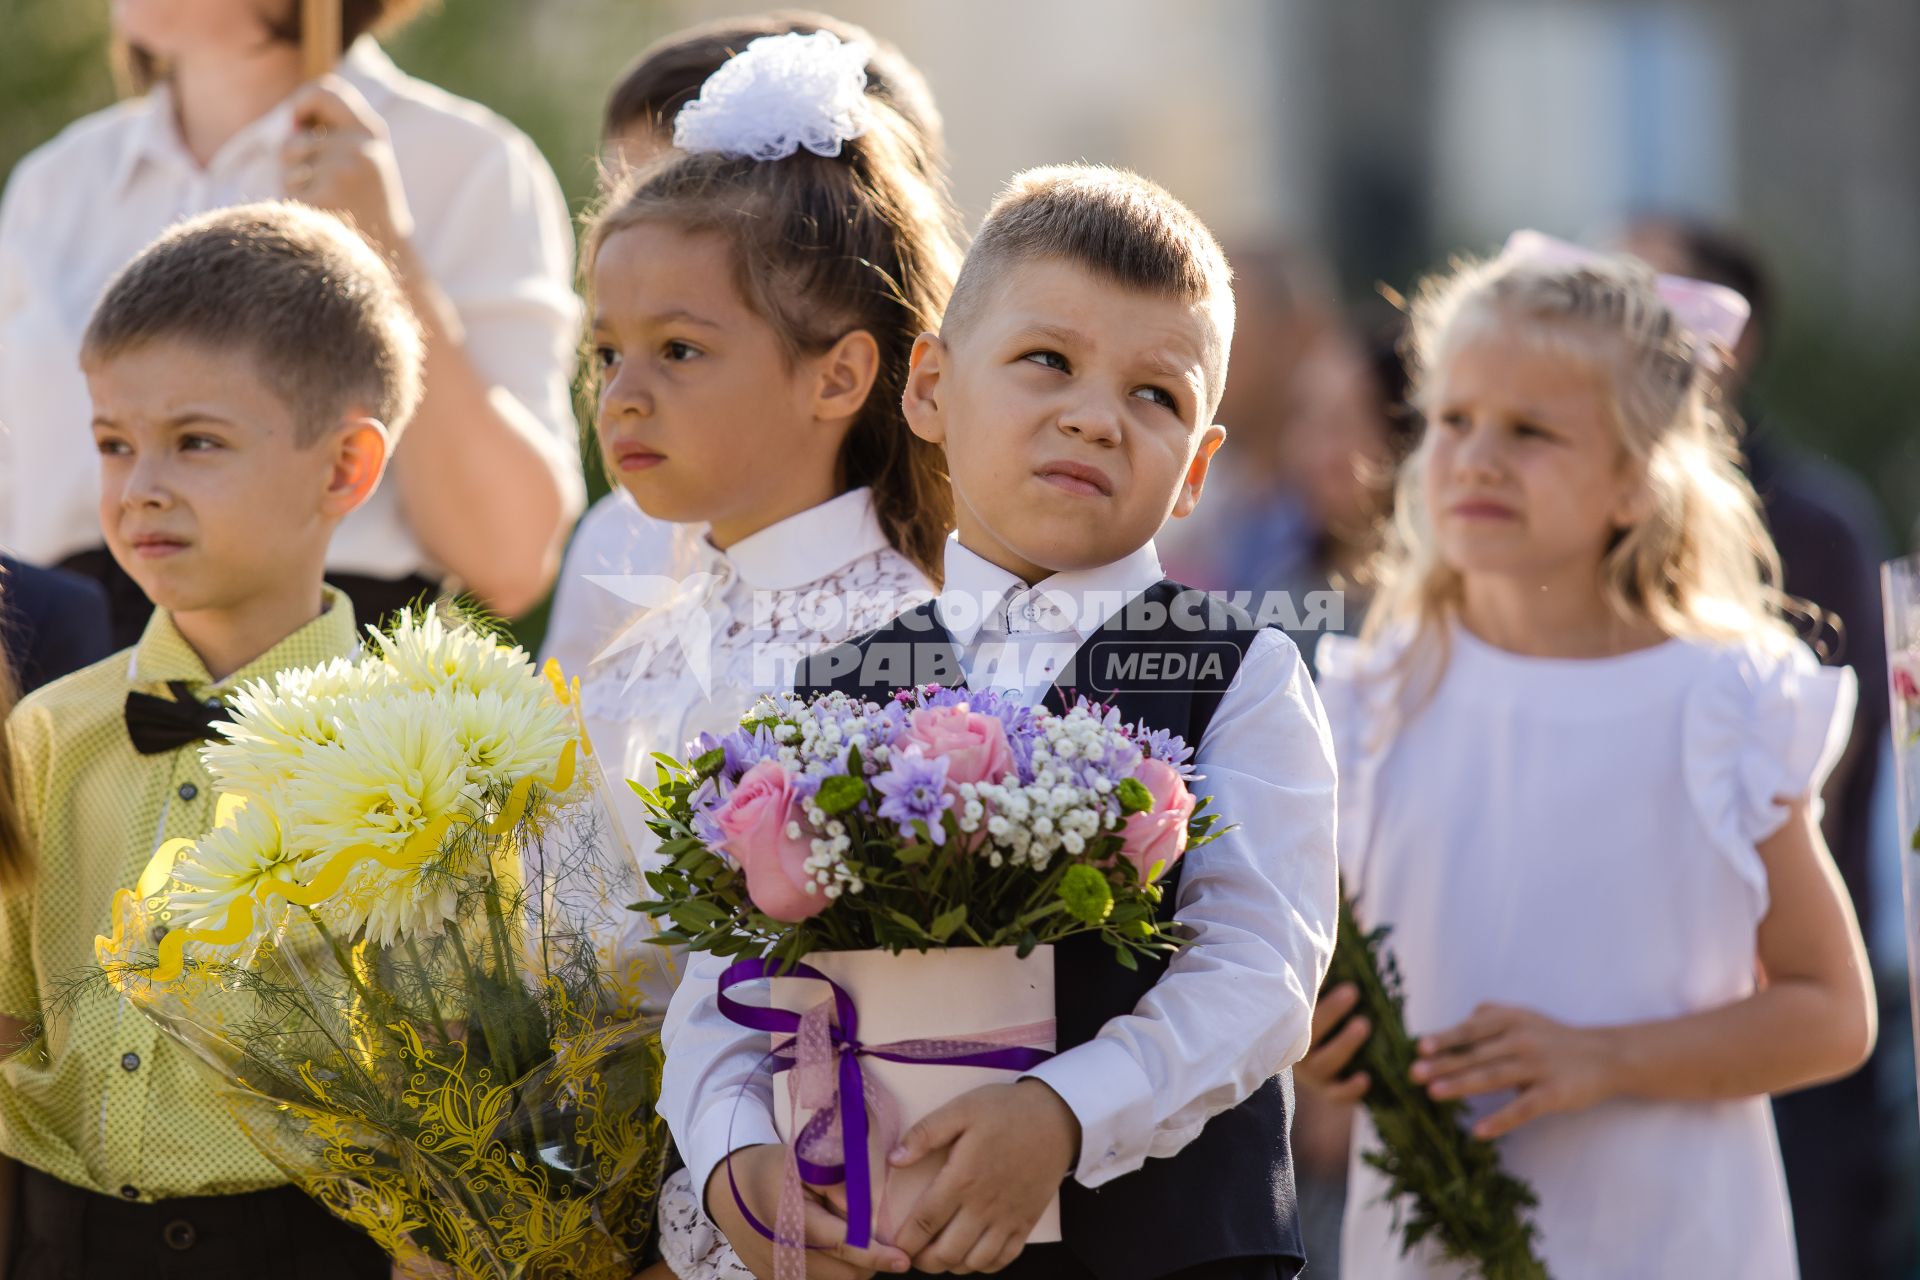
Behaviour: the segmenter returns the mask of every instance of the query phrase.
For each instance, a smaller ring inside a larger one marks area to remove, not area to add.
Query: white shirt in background
[[[631,597],[657,584],[651,582],[627,583],[594,579],[658,579],[673,576],[677,526],[648,516],[625,489],[615,489],[594,503],[575,527],[556,583],[540,660],[557,659],[567,676],[584,675],[601,652],[639,612]]]
[[[1625,656],[1594,660],[1535,659],[1497,649],[1454,626],[1448,665],[1430,701],[1394,733],[1393,646],[1370,650],[1339,636],[1322,641],[1319,674],[1339,753],[1341,869],[1363,927],[1391,926],[1387,942],[1405,983],[1407,1025],[1416,1035],[1459,1024],[1483,1001],[1528,1007],[1571,1025],[1607,1025],[1683,1016],[1739,1000],[1754,991],[1757,929],[1770,901],[1765,867],[1755,847],[1787,819],[1775,797],[1814,797],[1847,741],[1855,693],[1850,670],[1820,667],[1804,645],[1773,654],[1756,645],[1718,646],[1677,639]],[[1504,1166],[1534,1188],[1544,1260],[1557,1280],[1689,1280],[1710,1276],[1787,1280],[1797,1274],[1791,1219],[1768,1098],[1705,1103],[1613,1100],[1583,1111],[1537,1118],[1497,1142]],[[1403,1259],[1381,1175],[1361,1158],[1378,1141],[1362,1117],[1351,1160],[1341,1262],[1349,1274],[1388,1280],[1461,1276],[1423,1250]],[[1476,1118],[1510,1101],[1510,1092],[1471,1100]]]
[[[45,564],[99,545],[97,460],[89,428],[89,398],[77,363],[80,342],[92,309],[113,275],[158,235],[182,219],[230,205],[283,197],[280,149],[293,132],[290,103],[283,103],[236,134],[202,170],[178,139],[169,90],[164,86],[78,121],[19,163],[0,202],[0,543],[22,559]],[[551,170],[529,139],[493,112],[403,74],[370,37],[354,43],[339,71],[385,120],[416,229],[411,241],[428,272],[459,313],[471,362],[489,383],[518,400],[548,431],[541,444],[582,493],[570,387],[579,343],[579,303],[572,286],[573,233],[565,201]],[[333,540],[327,567],[336,571],[388,578],[438,573],[404,520],[397,485],[389,482],[345,521]]]
[[[1209,1118],[1242,1102],[1265,1078],[1302,1057],[1309,1043],[1312,1001],[1331,957],[1336,921],[1334,753],[1319,700],[1293,642],[1271,629],[1258,633],[1195,752],[1195,794],[1214,796],[1214,810],[1239,828],[1185,855],[1178,892],[1178,917],[1195,935],[1132,1013],[1109,1021],[1093,1041],[1067,1051],[1032,1072],[1060,1093],[1083,1127],[1077,1181],[1093,1188],[1187,1146]],[[1064,661],[1127,601],[1162,578],[1151,544],[1120,563],[1051,577],[1032,587],[951,540],[947,544],[941,611],[970,680],[1037,699],[1051,683],[1041,673],[1055,658]],[[726,1020],[714,1002],[715,981],[728,960],[693,956],[664,1028],[669,1051],[660,1108],[674,1131],[696,1188],[731,1149],[775,1141],[768,1081],[756,1071],[766,1051],[765,1038]]]

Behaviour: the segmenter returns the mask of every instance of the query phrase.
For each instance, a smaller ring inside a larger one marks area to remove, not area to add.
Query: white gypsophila
[[[673,147],[688,153],[712,152],[772,162],[792,155],[802,147],[819,156],[838,156],[845,142],[865,134],[871,119],[866,94],[868,48],[864,44],[843,42],[828,31],[805,34],[792,33],[757,38],[719,67],[702,86],[699,96],[677,113],[673,130]]]

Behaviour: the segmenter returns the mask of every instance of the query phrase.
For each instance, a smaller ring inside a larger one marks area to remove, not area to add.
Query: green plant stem
[[[449,1031],[433,989],[432,979],[413,939],[409,938],[405,945],[407,953],[417,971],[428,1010],[441,1044],[446,1045],[450,1040]]]
[[[497,1072],[502,1060],[486,1006],[490,1003],[486,990],[484,974],[475,967],[459,932],[459,926],[455,924],[447,930],[447,937],[466,974],[466,986],[477,996],[469,1023],[469,1034],[473,1023],[478,1021],[481,1034],[487,1046],[489,1060]]]

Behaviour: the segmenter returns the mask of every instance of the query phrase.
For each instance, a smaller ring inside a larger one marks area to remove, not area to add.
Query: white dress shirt
[[[185,218],[226,206],[283,196],[280,150],[294,129],[287,101],[240,130],[202,169],[178,137],[169,89],[163,86],[80,120],[18,164],[0,202],[0,543],[25,560],[47,564],[102,543],[97,515],[98,463],[89,429],[90,401],[76,358],[91,310],[115,273],[166,228]],[[459,313],[468,355],[484,379],[525,406],[547,431],[540,443],[580,493],[577,435],[570,390],[579,337],[579,304],[572,287],[573,235],[565,200],[545,160],[523,134],[494,113],[403,74],[370,37],[354,43],[339,70],[386,122],[415,230],[411,241],[428,273]],[[328,568],[388,578],[438,573],[406,522],[397,485],[388,483],[345,521],[332,540]]]
[[[1312,1003],[1331,956],[1337,915],[1333,749],[1320,702],[1296,648],[1282,633],[1259,632],[1196,750],[1194,790],[1237,828],[1186,855],[1180,877],[1176,915],[1194,936],[1132,1013],[1110,1020],[1094,1040],[1061,1053],[1032,1072],[1065,1099],[1083,1130],[1076,1180],[1091,1188],[1138,1169],[1149,1157],[1174,1155],[1195,1138],[1209,1118],[1242,1102],[1263,1080],[1302,1057],[1309,1044]],[[1013,689],[1038,702],[1056,673],[1101,625],[1162,576],[1151,544],[1115,565],[1055,575],[1031,587],[953,540],[948,542],[940,612],[973,687]],[[668,1053],[661,1105],[699,1188],[728,1151],[778,1140],[772,1124],[767,1082],[755,1077],[766,1039],[725,1020],[714,1003],[714,981],[729,961],[703,955],[691,962],[664,1027]]]

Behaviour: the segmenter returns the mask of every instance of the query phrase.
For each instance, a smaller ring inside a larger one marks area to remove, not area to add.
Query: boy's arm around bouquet
[[[1209,1118],[1245,1100],[1306,1048],[1311,1001],[1331,949],[1334,908],[1331,753],[1320,707],[1294,647],[1277,633],[1255,633],[1238,681],[1222,696],[1202,733],[1194,789],[1238,829],[1186,854],[1176,891],[1179,920],[1193,940],[1117,1017],[1097,1011],[1098,1000],[1078,998],[1064,977],[1059,984],[1061,1042],[1080,1044],[1030,1072],[1047,1080],[1072,1107],[1086,1134],[1075,1173],[1082,1188],[1110,1183],[1140,1169],[1151,1156],[1173,1156],[1200,1135]],[[720,1015],[712,984],[727,962],[701,956],[678,995],[668,1021],[669,1058],[663,1111],[677,1127],[697,1180],[710,1174],[726,1151],[778,1140],[767,1110],[771,1089],[756,1073],[766,1042]],[[1259,1135],[1285,1161],[1285,1111],[1270,1134]],[[1097,968],[1119,968],[1101,948],[1085,948]],[[1067,1029],[1077,1017],[1082,1024],[1077,1039]]]

